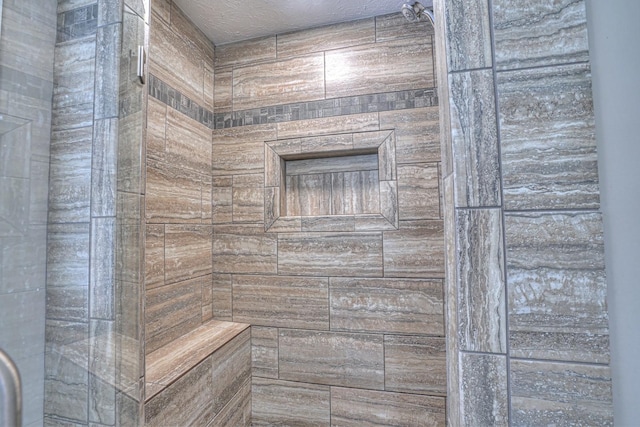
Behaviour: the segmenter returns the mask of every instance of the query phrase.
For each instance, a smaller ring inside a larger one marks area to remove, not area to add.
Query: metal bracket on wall
[[[137,75],[140,81],[140,83],[144,84],[145,82],[145,78],[144,69],[146,61],[146,55],[145,51],[144,46],[140,45],[139,47],[138,45],[137,66]]]

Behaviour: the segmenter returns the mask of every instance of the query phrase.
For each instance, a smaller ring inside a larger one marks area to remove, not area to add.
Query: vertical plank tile
[[[463,210],[459,208],[456,215],[456,233],[458,293],[457,297],[460,349],[468,351],[499,353],[506,353],[506,300],[502,222],[500,209]]]
[[[588,64],[572,65],[499,73],[498,78],[498,99],[500,106],[501,148],[505,208],[510,210],[539,209],[597,209],[599,205],[599,192],[590,68]]]
[[[607,298],[604,262],[603,231],[601,213],[510,213],[505,216],[505,233],[507,248],[507,273],[511,350],[513,355],[547,359],[604,363],[609,362],[608,317],[605,308]]]
[[[460,364],[461,385],[461,418],[466,425],[478,425],[505,426],[509,425],[508,418],[507,375],[506,357],[501,355],[462,353]]]
[[[255,379],[257,377],[278,379],[278,329],[269,327],[251,326],[252,362],[252,374]]]

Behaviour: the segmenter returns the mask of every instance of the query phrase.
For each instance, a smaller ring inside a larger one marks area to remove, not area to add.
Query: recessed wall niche
[[[272,232],[319,231],[353,231],[392,230],[398,228],[397,179],[395,153],[395,134],[393,130],[327,135],[265,141],[265,230]]]

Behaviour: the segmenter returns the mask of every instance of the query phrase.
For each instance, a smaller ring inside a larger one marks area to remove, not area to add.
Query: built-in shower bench
[[[185,424],[224,425],[229,422],[233,425],[245,425],[244,420],[231,421],[230,417],[244,416],[250,390],[251,365],[250,324],[210,320],[196,329],[147,355],[145,375],[145,417],[147,425]]]

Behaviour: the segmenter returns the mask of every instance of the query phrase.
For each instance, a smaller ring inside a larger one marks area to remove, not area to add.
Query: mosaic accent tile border
[[[57,14],[57,35],[56,42],[59,43],[81,38],[87,36],[95,34],[97,29],[98,15],[98,4],[96,3]]]
[[[281,105],[215,114],[215,128],[217,129],[251,125],[292,121],[365,113],[417,108],[433,106],[438,106],[436,88],[431,88],[355,96]]]
[[[148,83],[148,87],[149,95],[155,98],[189,117],[214,130],[214,113],[200,105],[152,74],[149,74]]]
[[[212,129],[220,129],[270,123],[276,123],[335,116],[418,108],[438,105],[437,88],[421,89],[355,96],[281,105],[231,112],[215,113],[203,107],[157,77],[150,73],[148,81],[149,95],[204,125]]]

